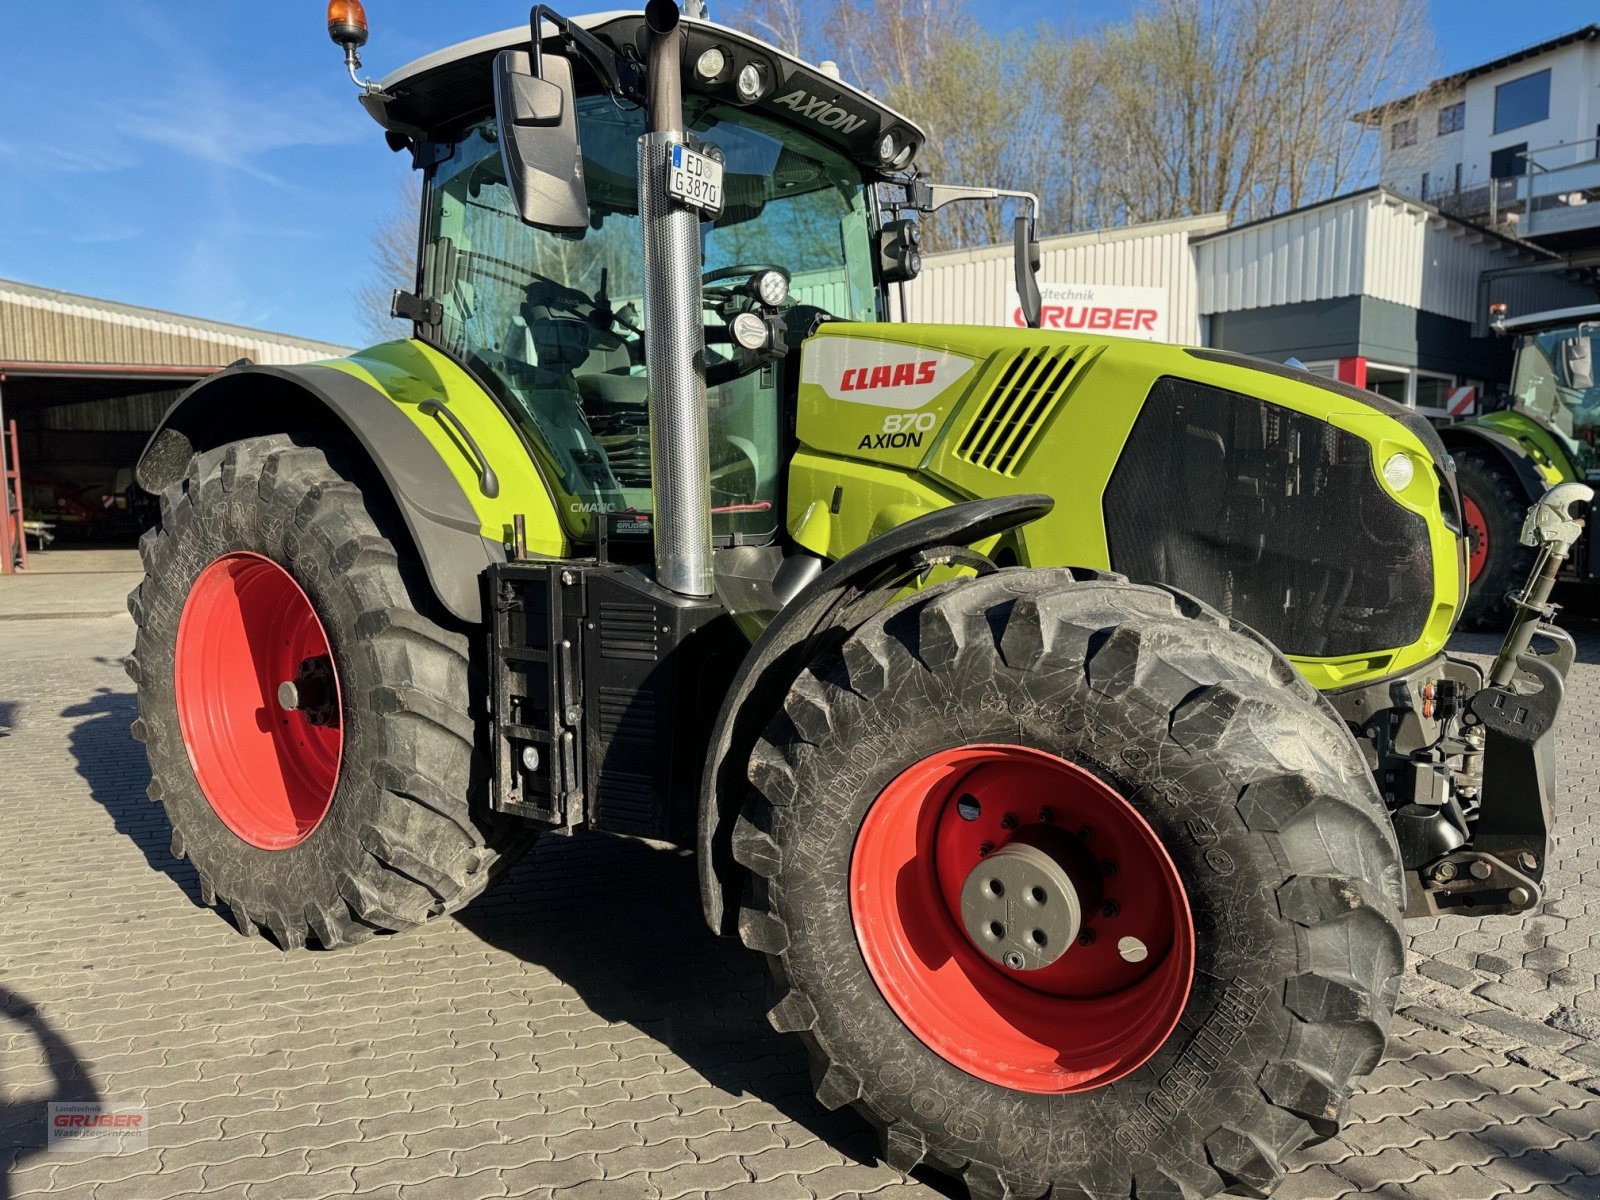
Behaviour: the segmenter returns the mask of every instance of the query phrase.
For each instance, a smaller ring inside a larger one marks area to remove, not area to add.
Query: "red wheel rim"
[[[1475,582],[1481,574],[1488,558],[1489,544],[1487,525],[1481,509],[1472,497],[1463,493],[1461,498],[1468,542],[1468,583]]]
[[[947,1061],[990,1083],[1033,1093],[1081,1092],[1108,1085],[1143,1065],[1172,1034],[1187,1000],[1194,970],[1194,925],[1180,876],[1153,829],[1121,795],[1090,772],[1051,754],[1018,745],[973,745],[935,753],[903,771],[876,799],[857,836],[850,869],[852,921],[869,972],[892,1009],[920,1040]],[[980,951],[961,922],[961,884],[988,854],[1042,826],[1067,834],[1100,865],[1099,896],[1083,921],[1093,940],[1081,937],[1052,964],[1035,970],[1009,970]],[[1130,961],[1142,945],[1146,957]]]
[[[180,618],[175,655],[175,688],[179,727],[196,780],[215,813],[241,840],[264,850],[281,850],[303,842],[328,814],[338,776],[343,742],[339,685],[328,638],[305,592],[285,569],[261,555],[242,552],[222,556],[206,567],[194,582]],[[298,683],[300,706],[286,709],[279,699],[280,684]]]

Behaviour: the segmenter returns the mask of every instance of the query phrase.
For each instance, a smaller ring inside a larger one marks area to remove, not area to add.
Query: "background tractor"
[[[1518,540],[1527,507],[1550,487],[1565,482],[1588,482],[1600,476],[1594,441],[1600,422],[1600,388],[1595,371],[1600,364],[1600,304],[1507,318],[1498,314],[1492,326],[1497,333],[1517,339],[1512,383],[1505,407],[1441,427],[1441,436],[1455,459],[1469,544],[1468,570],[1470,589],[1462,620],[1468,627],[1503,628],[1510,616],[1505,597],[1528,575],[1535,552]],[[1600,579],[1600,554],[1588,535],[1571,558],[1567,577],[1588,582]]]
[[[1463,603],[1466,544],[1450,458],[1428,423],[1370,393],[1216,351],[1043,332],[890,324],[887,291],[916,270],[916,223],[941,203],[995,192],[932,186],[914,172],[923,132],[862,92],[743,33],[679,15],[673,3],[570,21],[539,7],[530,26],[435,52],[376,84],[359,81],[360,5],[336,0],[329,20],[370,113],[424,175],[418,281],[394,303],[413,336],[295,369],[238,364],[189,391],[169,412],[138,465],[161,519],[143,538],[133,674],[153,783],[207,899],[286,948],[351,944],[450,912],[474,897],[537,836],[596,830],[696,846],[707,921],[767,956],[774,1026],[805,1041],[822,1103],[855,1106],[880,1132],[887,1161],[958,1174],[976,1196],[1262,1194],[1281,1178],[1283,1155],[1338,1130],[1351,1080],[1378,1064],[1403,962],[1400,915],[1537,911],[1548,838],[1549,738],[1573,644],[1550,625],[1540,573],[1492,674],[1442,652]],[[1547,565],[1577,536],[1570,496],[1540,508]],[[1018,294],[1038,322],[1031,212],[1017,222]]]

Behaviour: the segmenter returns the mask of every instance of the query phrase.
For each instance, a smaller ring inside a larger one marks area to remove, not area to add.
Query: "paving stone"
[[[877,1164],[867,1128],[851,1112],[826,1113],[812,1101],[803,1050],[766,1027],[761,962],[700,925],[693,860],[650,844],[595,837],[545,840],[504,882],[452,921],[330,953],[284,953],[236,935],[196,903],[193,869],[167,856],[165,816],[145,799],[141,750],[126,736],[133,696],[115,661],[92,662],[68,640],[45,666],[12,664],[0,622],[0,695],[23,695],[41,715],[90,708],[89,714],[24,721],[5,741],[0,803],[8,819],[7,904],[0,905],[1,985],[20,1000],[0,1007],[0,1061],[9,1081],[74,1082],[153,1104],[150,1150],[74,1163],[33,1151],[8,1176],[14,1195],[91,1200],[185,1200],[189,1195],[298,1200],[351,1193],[386,1200],[474,1200],[511,1193],[551,1200],[800,1200],[861,1195],[930,1200],[941,1193]],[[1356,1087],[1350,1132],[1290,1159],[1280,1200],[1336,1200],[1366,1187],[1383,1200],[1600,1196],[1600,838],[1600,754],[1584,739],[1600,722],[1600,627],[1583,629],[1557,745],[1564,761],[1546,913],[1533,923],[1504,918],[1427,919],[1411,924],[1407,974],[1385,1064]],[[48,1025],[70,1054],[46,1056],[7,1014],[24,1010]],[[70,828],[75,860],[96,863],[92,876],[60,868],[60,829]],[[601,938],[615,945],[618,969],[592,955]],[[65,932],[57,914],[68,905],[76,918]]]

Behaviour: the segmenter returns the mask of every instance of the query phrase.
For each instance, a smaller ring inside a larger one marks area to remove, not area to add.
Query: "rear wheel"
[[[768,956],[776,989],[772,1023],[805,1037],[823,1103],[856,1105],[883,1133],[886,1160],[905,1170],[921,1162],[962,1176],[976,1196],[1211,1195],[1230,1187],[1261,1195],[1280,1179],[1282,1155],[1337,1131],[1351,1079],[1378,1064],[1403,958],[1398,925],[1402,880],[1389,821],[1346,730],[1279,654],[1194,601],[1110,576],[1075,580],[1067,571],[1008,570],[927,593],[861,626],[839,651],[808,666],[751,759],[752,794],[734,834],[734,855],[752,872],[740,934]]]
[[[1529,502],[1522,490],[1493,452],[1468,447],[1454,454],[1468,542],[1468,594],[1461,621],[1463,627],[1475,629],[1500,629],[1508,623],[1510,614],[1505,597],[1525,580],[1532,566],[1535,550],[1520,543],[1521,530]]]
[[[205,901],[225,907],[242,933],[265,930],[282,946],[333,946],[412,926],[462,906],[528,845],[526,826],[488,812],[472,702],[468,638],[436,621],[408,586],[393,544],[355,482],[318,449],[276,436],[244,440],[194,457],[186,478],[161,495],[161,522],[140,541],[146,576],[129,600],[139,631],[128,671],[139,686],[140,715],[134,726],[151,760],[151,798],[163,802],[173,827],[173,853],[194,863]]]

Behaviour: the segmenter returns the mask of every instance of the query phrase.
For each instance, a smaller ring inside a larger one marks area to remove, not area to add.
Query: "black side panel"
[[[628,567],[586,561],[505,563],[489,571],[495,614],[492,631],[497,808],[569,831],[583,824],[603,831],[682,842],[689,840],[707,744],[728,684],[749,646],[720,603],[676,596]]]
[[[1434,592],[1426,521],[1392,501],[1375,477],[1368,443],[1325,422],[1230,391],[1169,377],[1154,384],[1104,494],[1104,511],[1112,568],[1138,580],[1159,581],[1179,586],[1257,630],[1290,655],[1335,658],[1409,645],[1423,632]]]
[[[181,477],[192,454],[244,437],[336,427],[342,440],[357,445],[383,478],[410,533],[437,598],[455,616],[474,625],[482,620],[479,576],[489,564],[504,559],[503,547],[480,536],[478,518],[463,489],[429,442],[388,397],[350,374],[322,366],[275,367],[246,364],[231,367],[186,391],[168,411],[140,457],[136,476],[142,488],[156,493]]]

